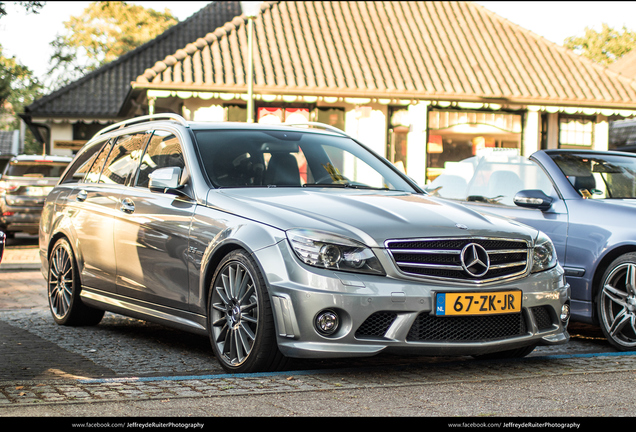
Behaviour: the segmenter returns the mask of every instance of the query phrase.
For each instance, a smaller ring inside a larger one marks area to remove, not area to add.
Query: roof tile
[[[165,62],[164,69],[171,66],[169,58],[177,56],[176,52],[181,52],[184,59],[208,44],[203,38],[216,28],[223,25],[241,13],[239,1],[218,1],[210,3],[186,20],[175,25],[157,37],[114,61],[109,63],[51,94],[37,100],[27,107],[25,111],[35,117],[42,116],[116,118],[120,116],[119,112],[130,90],[130,83],[140,75],[148,73],[148,69],[157,67],[157,59]]]
[[[465,2],[389,2],[385,1],[341,2],[286,1],[267,3],[255,21],[255,90],[265,93],[279,91],[321,93],[327,95],[402,95],[406,97],[448,99],[502,98],[527,103],[636,106],[636,92],[633,81],[617,75],[473,3]],[[194,63],[194,68],[204,68],[198,74],[203,80],[190,79],[204,89],[242,91],[246,86],[246,19],[238,17],[211,37],[205,37],[210,49],[197,45],[202,61]],[[171,65],[174,74],[192,74],[189,69]],[[142,85],[153,76],[149,70],[136,81]],[[154,79],[152,84],[168,87],[175,82]]]

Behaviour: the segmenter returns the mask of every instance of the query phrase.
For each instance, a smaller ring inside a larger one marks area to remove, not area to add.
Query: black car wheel
[[[280,352],[277,346],[275,330],[271,306],[264,279],[250,256],[243,251],[237,250],[227,255],[221,262],[214,276],[208,301],[208,330],[215,355],[224,369],[232,373],[244,373],[279,370],[285,367],[287,360]]]
[[[604,275],[597,299],[597,310],[601,328],[611,345],[623,351],[636,349],[636,253],[628,253],[621,256],[611,263]]]
[[[59,239],[53,247],[49,260],[48,279],[48,296],[50,309],[54,319],[58,324],[70,326],[95,325],[99,323],[103,317],[104,311],[85,306],[80,297],[81,286],[75,258],[71,247],[66,239]]]

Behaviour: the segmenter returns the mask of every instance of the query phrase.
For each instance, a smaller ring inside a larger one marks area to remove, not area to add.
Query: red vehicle
[[[0,231],[0,261],[1,263],[5,244],[5,242],[6,237],[4,233],[5,232]]]

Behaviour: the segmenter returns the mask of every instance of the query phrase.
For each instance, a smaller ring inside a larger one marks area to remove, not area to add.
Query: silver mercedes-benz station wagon
[[[289,358],[363,357],[385,352],[411,354],[522,357],[538,346],[568,342],[569,290],[550,239],[540,231],[499,217],[483,215],[444,200],[426,195],[419,186],[389,163],[340,130],[324,125],[291,126],[236,123],[194,123],[172,113],[136,118],[105,128],[82,148],[46,200],[40,227],[40,252],[53,319],[60,325],[96,325],[108,311],[208,335],[219,363],[229,372],[271,371],[286,368]]]

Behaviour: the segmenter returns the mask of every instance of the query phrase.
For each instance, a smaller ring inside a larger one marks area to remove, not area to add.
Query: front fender
[[[191,298],[197,300],[191,304],[191,311],[200,314],[206,314],[208,292],[214,274],[219,263],[225,255],[236,249],[242,249],[251,255],[259,250],[273,245],[286,238],[284,231],[269,226],[245,219],[230,215],[226,215],[222,218],[204,215],[209,211],[216,212],[216,210],[205,209],[202,215],[198,213],[192,221],[189,250],[191,257],[190,282]],[[257,261],[260,270],[264,274],[261,264]],[[221,220],[225,224],[220,226]]]

